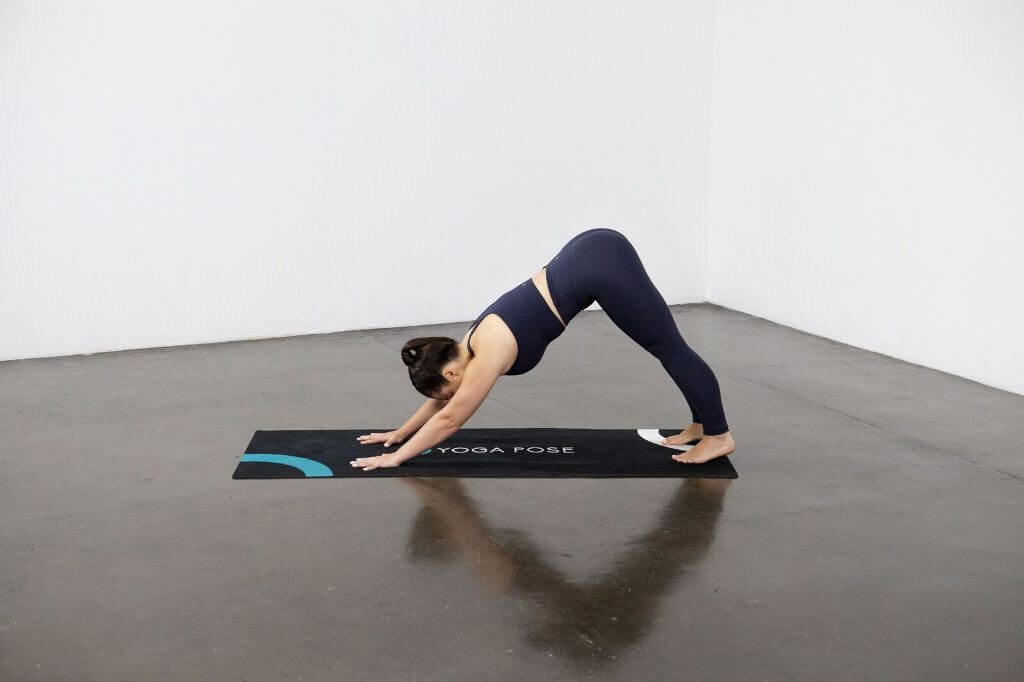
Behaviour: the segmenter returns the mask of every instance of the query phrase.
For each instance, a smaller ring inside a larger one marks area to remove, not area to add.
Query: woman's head
[[[435,336],[413,338],[404,345],[401,351],[402,360],[409,369],[410,378],[416,390],[428,397],[438,399],[447,399],[455,392],[461,382],[462,372],[459,363],[461,354],[458,342],[449,337]]]

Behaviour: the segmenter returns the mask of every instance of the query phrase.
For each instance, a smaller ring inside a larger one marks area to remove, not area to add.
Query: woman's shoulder
[[[484,352],[489,355],[494,354],[507,359],[509,367],[514,363],[518,349],[518,345],[514,335],[503,319],[498,314],[491,312],[480,317],[467,332],[463,340],[474,354]]]
[[[496,312],[488,312],[476,320],[467,331],[463,339],[465,341],[471,340],[475,343],[478,338],[483,339],[499,339],[506,334],[514,339],[514,336],[505,321]]]

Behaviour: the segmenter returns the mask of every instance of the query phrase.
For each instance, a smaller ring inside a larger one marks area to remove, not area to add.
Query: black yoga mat
[[[357,436],[391,429],[368,428],[356,430],[256,430],[233,475],[233,479],[352,477],[356,478],[410,476],[467,477],[678,477],[739,478],[727,455],[702,464],[687,464],[670,459],[681,448],[657,444],[661,438],[678,433],[683,429],[512,428],[508,429],[463,428],[442,443],[407,460],[397,467],[365,471],[350,464],[353,459],[396,451],[402,445],[360,444]]]

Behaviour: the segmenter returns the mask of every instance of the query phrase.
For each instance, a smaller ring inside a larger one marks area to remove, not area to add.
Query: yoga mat
[[[354,430],[256,430],[233,475],[233,479],[351,477],[357,478],[411,476],[452,477],[542,477],[565,478],[614,477],[672,477],[739,478],[727,455],[702,464],[686,464],[672,460],[671,455],[693,446],[662,446],[657,440],[681,432],[681,428],[671,429],[520,428],[463,428],[440,444],[423,452],[395,467],[365,471],[349,463],[355,459],[396,451],[402,444],[385,447],[381,443],[365,445],[356,440],[357,436],[392,429],[370,428]]]

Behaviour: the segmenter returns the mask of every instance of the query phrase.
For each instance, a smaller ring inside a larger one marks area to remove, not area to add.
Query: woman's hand
[[[404,436],[400,434],[398,430],[394,430],[389,432],[383,433],[374,432],[366,435],[358,436],[357,439],[362,444],[383,443],[385,447],[395,444],[400,443],[404,440]]]
[[[401,465],[392,454],[384,454],[376,457],[359,458],[350,461],[351,466],[356,467],[362,467],[364,471],[369,471],[378,468],[392,468]]]

